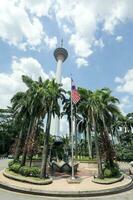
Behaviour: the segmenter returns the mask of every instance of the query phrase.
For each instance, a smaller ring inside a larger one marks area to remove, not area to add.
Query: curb
[[[88,197],[99,196],[115,194],[130,190],[131,189],[133,188],[133,181],[129,176],[128,179],[130,179],[129,183],[123,186],[120,186],[112,189],[108,189],[97,191],[68,191],[65,192],[61,191],[44,191],[36,189],[33,190],[32,188],[26,188],[20,187],[16,185],[11,185],[4,182],[0,181],[0,187],[4,189],[16,192],[27,194],[29,194],[41,196],[61,197]]]
[[[52,183],[53,182],[52,179],[46,180],[41,182],[37,182],[33,180],[27,180],[23,178],[17,177],[14,176],[5,172],[5,170],[3,171],[3,175],[7,178],[17,181],[21,182],[25,183],[23,182],[32,184],[37,185],[47,185]]]
[[[102,182],[98,182],[97,180],[93,179],[92,182],[99,184],[105,185],[109,185],[115,183],[122,181],[124,179],[124,175],[122,174],[118,179],[107,183],[105,182],[106,183]]]

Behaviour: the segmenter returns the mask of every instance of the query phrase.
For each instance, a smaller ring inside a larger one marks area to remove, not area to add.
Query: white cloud
[[[34,14],[38,16],[39,17],[45,16],[49,16],[50,8],[52,5],[52,0],[19,0],[21,1],[21,5],[23,6],[30,11],[31,14]]]
[[[12,72],[8,74],[9,73],[0,73],[0,107],[5,107],[8,105],[9,105],[10,100],[14,94],[18,91],[23,91],[27,88],[26,87],[22,81],[21,78],[22,75],[25,74],[31,77],[36,80],[37,80],[39,76],[42,76],[43,80],[44,79],[48,78],[48,75],[43,71],[42,67],[39,62],[35,59],[31,57],[27,58],[20,58],[22,59],[13,58],[11,69],[12,69]]]
[[[72,33],[69,43],[70,45],[74,46],[75,52],[77,56],[85,57],[85,58],[91,55],[93,52],[90,47],[92,46],[88,45],[87,41],[83,38],[82,39],[79,35],[73,34]]]
[[[87,60],[86,60],[83,58],[77,58],[76,63],[78,67],[79,68],[88,66],[88,64]]]
[[[88,58],[93,52],[93,46],[96,46],[101,48],[105,47],[103,41],[96,35],[97,31],[104,31],[105,33],[109,33],[110,35],[114,34],[115,28],[120,24],[125,23],[128,19],[133,20],[133,1],[131,0],[107,0],[109,1],[101,0],[92,0],[94,1],[87,0],[79,1],[81,0],[70,1],[72,0],[64,1],[66,0],[59,1],[61,0],[56,0],[56,5],[54,6],[56,18],[60,27],[62,26],[66,34],[67,30],[71,30],[71,33],[69,43],[74,49],[75,53],[77,57],[81,57]],[[122,36],[115,39],[119,42],[122,42]],[[67,29],[63,27],[67,24]]]
[[[123,77],[117,77],[115,78],[115,82],[118,84],[116,88],[116,91],[122,95],[122,97],[120,97],[120,104],[119,106],[122,111],[124,114],[127,113],[132,112],[133,108],[133,103],[132,105],[133,99],[133,68],[132,68],[128,70]]]
[[[102,48],[105,46],[102,39],[101,38],[97,40],[95,40],[94,45],[94,46]]]
[[[124,96],[121,100],[119,105],[118,105],[122,112],[123,113],[125,114],[125,110],[128,109],[126,108],[131,106],[130,102],[131,104],[129,96]]]
[[[118,83],[123,83],[123,80],[119,77],[115,77],[115,82]]]
[[[14,1],[5,0],[1,2],[0,3],[0,38],[5,41],[8,41],[9,44],[12,44],[19,47],[20,49],[22,44],[26,44],[24,46],[28,45],[31,46],[35,46],[40,45],[43,37],[43,29],[42,25],[39,20],[35,17],[32,18],[32,21],[29,17],[27,12],[21,7],[16,5]]]
[[[44,44],[51,48],[55,48],[56,42],[57,44],[57,39],[54,35],[54,37],[49,37],[46,33],[44,29],[44,26],[41,21],[38,17],[40,17],[44,15],[47,16],[48,14],[49,9],[51,5],[51,1],[45,0],[37,0],[39,1],[33,0],[21,0],[19,1],[15,0],[9,1],[11,0],[5,0],[0,2],[0,38],[4,41],[8,42],[8,44],[13,45],[19,48],[20,49],[25,50],[29,48],[38,50],[38,48],[42,46]],[[34,15],[30,15],[28,11],[29,11],[33,14],[34,12]]]
[[[123,36],[118,36],[114,39],[118,42],[121,43],[123,40]]]
[[[69,29],[68,27],[65,23],[63,26],[63,31],[66,33],[71,33],[70,27]]]
[[[70,91],[71,89],[71,79],[68,77],[62,77],[62,81],[63,87],[66,91]]]
[[[24,50],[28,48],[36,49],[45,43],[49,48],[54,48],[57,42],[55,36],[49,37],[46,33],[44,22],[45,22],[44,17],[49,17],[49,19],[55,23],[58,22],[60,28],[62,28],[69,37],[69,43],[74,49],[76,56],[79,57],[88,58],[93,52],[93,46],[103,48],[104,44],[102,40],[96,34],[98,30],[113,34],[116,27],[118,25],[125,22],[127,19],[133,20],[133,14],[132,10],[133,6],[133,0],[107,0],[109,1],[101,0],[92,0],[94,1],[86,0],[81,1],[79,0],[72,1],[70,0],[29,0],[5,0],[0,2],[0,38],[5,41],[18,47]],[[115,38],[118,42],[122,41],[121,35]]]
[[[44,39],[45,42],[50,49],[55,49],[57,44],[57,37],[53,36],[55,37],[50,38],[46,35]]]
[[[132,105],[133,100],[133,96],[131,95],[124,95],[120,100],[120,104],[118,105],[124,115],[126,115],[128,113],[132,112],[133,108],[133,103]]]
[[[118,92],[125,92],[129,94],[133,95],[133,67],[131,70],[130,68],[122,78],[118,77],[115,78],[115,82],[119,83],[119,84],[116,89]]]

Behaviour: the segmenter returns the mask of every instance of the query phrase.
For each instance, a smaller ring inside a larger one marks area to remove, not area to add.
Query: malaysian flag
[[[75,104],[77,104],[79,102],[80,98],[80,94],[78,92],[72,79],[71,80],[72,89],[71,87],[72,102]]]

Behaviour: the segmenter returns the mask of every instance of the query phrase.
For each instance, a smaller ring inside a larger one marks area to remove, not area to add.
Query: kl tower
[[[56,49],[55,48],[54,55],[54,56],[57,62],[56,73],[56,82],[59,84],[61,84],[61,76],[62,66],[63,62],[67,59],[68,55],[68,53],[66,49],[62,47],[63,45],[63,39],[61,42],[61,47],[60,47]],[[54,122],[55,120],[54,124],[55,122],[54,126],[55,124],[54,131],[54,135],[59,136],[60,134],[60,120],[57,115],[56,117],[55,115]]]

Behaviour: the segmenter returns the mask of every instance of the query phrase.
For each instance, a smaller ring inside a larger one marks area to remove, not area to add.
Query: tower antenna
[[[61,40],[61,47],[63,47],[63,37]]]

